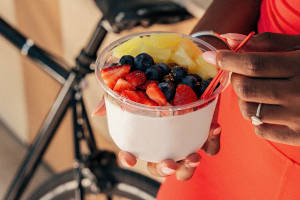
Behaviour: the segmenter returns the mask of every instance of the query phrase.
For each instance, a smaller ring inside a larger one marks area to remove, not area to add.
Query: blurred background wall
[[[102,15],[91,0],[0,0],[0,15],[32,39],[39,45],[50,51],[50,52],[66,59],[69,64],[74,64],[74,58],[87,41],[93,29]],[[60,85],[35,66],[31,60],[21,56],[17,50],[0,36],[0,120],[4,122],[17,136],[24,143],[29,144],[33,140],[59,89]],[[53,141],[45,157],[46,162],[56,171],[61,171],[67,168],[71,167],[73,158],[72,135],[71,116],[69,111]],[[149,29],[139,28],[130,31],[126,31],[119,35],[110,33],[104,43],[103,47],[112,41],[120,37],[131,33],[149,30],[166,30],[184,33],[189,33],[198,19],[194,18],[184,22],[173,25],[164,26],[156,25]],[[102,148],[118,151],[116,147],[111,141],[108,135],[106,121],[105,117],[96,117],[92,119],[92,124],[97,136],[97,140]],[[86,77],[89,84],[84,93],[88,111],[90,114],[103,92],[97,84],[93,75]],[[200,0],[180,1],[187,4],[192,11],[199,17],[204,13],[201,7],[205,8],[212,1]],[[145,171],[145,167],[140,167],[144,164],[140,162],[136,169],[137,171]],[[200,7],[196,7],[197,2]]]

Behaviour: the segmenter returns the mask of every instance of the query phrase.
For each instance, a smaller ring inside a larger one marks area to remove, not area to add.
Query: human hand
[[[175,173],[178,180],[187,180],[191,178],[197,166],[199,165],[201,157],[198,153],[193,153],[189,155],[184,159],[176,163],[173,159],[168,159],[161,162],[157,163],[148,162],[147,165],[149,172],[154,175],[159,177],[163,177],[168,176]],[[217,122],[217,112],[215,112],[213,118],[208,138],[204,145],[201,149],[209,155],[214,155],[219,152],[220,144],[220,138],[221,128]],[[132,154],[124,151],[120,151],[118,156],[120,161],[123,166],[127,167],[131,167],[135,165],[138,159]],[[106,112],[104,100],[102,99],[98,104],[92,115],[95,116],[105,116]]]
[[[175,174],[178,180],[187,180],[191,178],[196,168],[200,163],[201,156],[197,153],[193,153],[188,155],[185,159],[177,162],[171,159],[167,159],[158,163],[154,163],[150,162],[147,163],[148,170],[152,175],[160,177],[165,177],[170,175]],[[204,145],[203,144],[202,150],[206,152],[207,154],[211,155],[215,155],[219,151],[220,145],[220,136],[221,130],[220,126],[216,123],[215,118],[216,120],[216,113],[209,133],[208,139]],[[126,167],[131,167],[135,165],[138,159],[132,154],[124,151],[120,151],[118,157],[122,165]]]
[[[255,133],[259,136],[272,141],[291,145],[300,146],[300,51],[300,35],[287,35],[271,33],[262,33],[252,37],[240,51],[242,53],[235,53],[231,51],[221,51],[204,53],[204,59],[213,64],[217,64],[219,68],[232,72],[231,81],[233,88],[239,99],[239,106],[244,119],[251,120],[251,116],[255,116],[259,102],[263,104],[261,110],[260,118],[263,124],[254,127]],[[245,36],[234,34],[224,34],[223,36],[227,39],[229,44],[234,48],[243,40]]]

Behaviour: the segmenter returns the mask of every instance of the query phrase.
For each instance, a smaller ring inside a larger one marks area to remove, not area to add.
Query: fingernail
[[[228,39],[231,40],[240,40],[240,41],[244,40],[247,36],[243,35],[244,34],[232,33],[224,33],[226,34],[221,34],[221,38],[222,37],[228,40]]]
[[[170,175],[176,172],[174,171],[176,170],[166,167],[167,166],[162,166],[160,170],[163,174],[164,175]]]
[[[244,40],[246,36],[241,34],[233,33],[225,33],[227,34],[222,34],[221,37],[225,38],[230,47],[234,49],[234,48],[240,44],[240,42]]]
[[[104,116],[106,113],[105,101],[103,99],[99,101],[95,109],[94,109],[92,113],[92,117],[97,116]]]
[[[205,61],[211,64],[216,65],[216,51],[207,51],[203,53],[202,56]]]
[[[214,129],[213,134],[214,135],[219,135],[221,132],[221,127],[217,127],[219,128]]]
[[[193,168],[197,167],[200,163],[201,162],[189,162],[185,163],[185,166],[189,168]]]
[[[121,163],[121,164],[123,167],[127,167],[128,168],[132,166],[124,159],[119,159]]]

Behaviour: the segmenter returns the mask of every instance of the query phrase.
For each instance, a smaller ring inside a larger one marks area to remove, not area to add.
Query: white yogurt
[[[133,153],[138,158],[146,161],[157,162],[166,159],[180,160],[201,148],[208,136],[210,126],[217,100],[216,99],[206,106],[196,111],[181,115],[162,117],[152,117],[129,112],[124,110],[118,105],[105,98],[108,124],[110,135],[118,147],[122,150]]]

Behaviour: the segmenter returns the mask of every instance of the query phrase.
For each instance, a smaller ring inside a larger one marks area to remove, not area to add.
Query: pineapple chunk
[[[182,39],[182,38],[180,35],[171,33],[157,33],[159,34],[154,34],[149,37],[149,41],[150,40],[152,45],[154,48],[171,49],[175,49],[178,44],[179,44]]]
[[[170,63],[175,63],[177,64],[188,68],[188,71],[191,67],[192,69],[196,64],[190,56],[185,50],[182,46],[179,46],[177,50],[172,54],[170,59],[169,62]]]
[[[143,38],[139,37],[135,37],[121,44],[113,49],[113,56],[119,58],[120,58],[124,55],[131,55],[131,52],[138,48],[142,46],[144,42],[143,43]]]
[[[171,51],[175,49],[182,39],[183,38],[179,35],[170,33],[156,33],[158,34],[153,34],[150,36],[139,36],[131,39],[125,42],[117,47],[113,49],[113,56],[120,58],[124,55],[130,55],[135,56],[143,52],[149,53],[150,55],[155,57],[156,61],[161,62],[165,62],[169,59]]]
[[[183,38],[180,44],[179,43],[179,47],[182,47],[193,60],[196,60],[198,56],[202,53],[201,49],[197,46],[198,45],[191,40],[192,39],[187,38]]]
[[[202,54],[201,54],[197,57],[196,61],[196,65],[189,68],[191,74],[192,73],[197,73],[201,78],[205,80],[209,78],[212,78],[217,74],[218,70],[216,66],[206,62],[202,57]]]
[[[171,55],[171,49],[156,48],[145,43],[144,43],[139,47],[137,48],[132,51],[131,51],[130,55],[134,56],[134,57],[141,53],[146,53],[150,55],[151,55],[154,60],[155,63],[164,62],[164,63],[168,61]]]

